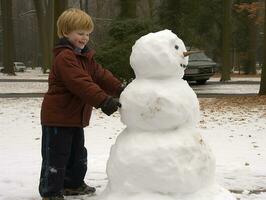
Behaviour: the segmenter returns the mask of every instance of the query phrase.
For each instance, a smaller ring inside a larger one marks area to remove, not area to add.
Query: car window
[[[196,53],[189,56],[189,60],[191,61],[195,60],[199,61],[197,60],[208,61],[213,61],[211,59],[207,57],[205,53],[201,52],[200,53]]]
[[[15,67],[16,66],[25,67],[25,64],[21,62],[14,62]]]

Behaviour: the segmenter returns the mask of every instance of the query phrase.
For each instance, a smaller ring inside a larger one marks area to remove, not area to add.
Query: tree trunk
[[[249,44],[248,57],[249,61],[248,62],[249,66],[247,66],[248,68],[248,74],[256,74],[256,59],[257,37],[257,27],[254,20],[253,19],[249,19]]]
[[[88,14],[89,10],[89,0],[85,0],[85,12],[87,12]]]
[[[64,11],[68,8],[68,0],[56,0],[54,3],[54,35],[53,37],[54,45],[57,44],[59,37],[58,39],[57,30],[57,20],[58,18],[62,13]]]
[[[59,1],[57,0],[49,0],[47,5],[46,8],[46,23],[45,23],[49,34],[48,35],[48,54],[48,68],[51,68],[52,62],[53,53],[52,51],[54,44],[54,28],[55,24],[54,15],[54,10],[55,2]]]
[[[51,16],[48,15],[52,13],[47,10],[52,9],[53,11],[53,0],[49,0],[47,5],[45,1],[34,0],[34,2],[36,10],[38,23],[40,46],[42,56],[41,60],[43,73],[44,71],[44,74],[51,65],[52,53],[51,43],[52,45],[53,43],[53,14],[51,18]]]
[[[15,73],[13,65],[14,43],[13,25],[12,16],[12,2],[11,0],[7,1],[5,0],[1,0],[2,23],[3,31],[3,59],[4,73],[6,73],[10,75],[15,75]]]
[[[82,0],[79,1],[80,7],[80,9],[84,11],[85,10],[84,1]]]
[[[88,0],[80,0],[80,9],[86,12],[88,12]]]
[[[264,10],[264,62],[262,67],[261,78],[260,86],[259,95],[266,95],[266,16],[265,7]],[[266,6],[266,0],[265,1],[264,0]]]
[[[103,0],[96,0],[96,17],[100,17],[101,10],[103,7]]]
[[[136,18],[137,5],[137,1],[139,0],[120,0],[120,5],[121,9],[120,12],[120,16],[118,16],[122,19]]]
[[[181,25],[181,20],[178,19],[182,19],[182,7],[181,9],[182,4],[181,0],[163,0],[165,1],[160,1],[162,2],[160,7],[158,11],[159,13],[159,21],[161,25],[166,28],[171,30],[175,33],[182,37],[182,30],[180,29]]]
[[[224,16],[223,21],[223,33],[222,40],[223,38],[222,51],[222,58],[221,75],[221,79],[220,81],[224,82],[230,80],[230,74],[232,66],[231,65],[231,38],[231,8],[232,4],[231,0],[223,0],[224,6],[223,4],[224,13],[223,11]]]
[[[148,0],[149,10],[149,16],[152,18],[154,14],[153,9],[154,1],[152,0]]]

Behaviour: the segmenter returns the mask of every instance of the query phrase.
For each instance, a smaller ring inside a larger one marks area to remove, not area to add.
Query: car
[[[204,53],[204,51],[199,51],[196,53],[194,53],[189,56],[189,59],[188,64],[185,70],[185,73],[183,79],[189,81],[187,82],[196,81],[197,84],[205,84],[210,77],[214,75],[215,71],[216,71],[217,63],[215,62]]]
[[[14,71],[17,72],[25,72],[26,70],[26,65],[22,62],[14,62],[14,66],[13,64],[14,68]]]
[[[17,72],[25,72],[26,70],[26,65],[22,62],[13,62],[14,71]],[[0,72],[4,72],[4,68],[3,65],[0,64]]]

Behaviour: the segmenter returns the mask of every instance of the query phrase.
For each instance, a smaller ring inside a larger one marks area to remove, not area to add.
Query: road
[[[198,96],[199,97],[210,97],[229,96],[246,96],[257,95],[259,91],[260,83],[259,81],[240,81],[228,82],[222,83],[218,81],[209,81],[211,82],[206,82],[208,83],[204,85],[200,85],[192,84],[190,85]]]
[[[195,92],[199,98],[204,97],[209,97],[234,96],[248,96],[257,95],[259,90],[259,86],[260,82],[258,81],[251,81],[246,80],[242,81],[234,81],[230,82],[222,83],[218,81],[210,81],[203,85],[198,85],[191,83],[190,85]],[[30,97],[34,98],[38,97],[42,97],[47,90],[47,80],[39,79],[0,79],[0,98],[13,98]]]

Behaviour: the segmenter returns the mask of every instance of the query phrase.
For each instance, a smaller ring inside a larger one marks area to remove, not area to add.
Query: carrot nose
[[[200,51],[186,51],[188,52],[183,52],[184,57],[188,56],[192,54],[202,52]]]

